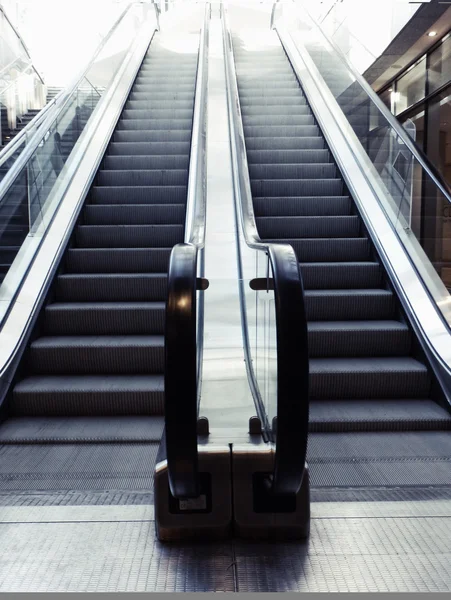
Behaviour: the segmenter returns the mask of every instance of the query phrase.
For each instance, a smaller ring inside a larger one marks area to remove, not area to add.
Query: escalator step
[[[240,104],[243,106],[252,105],[254,106],[279,105],[278,99],[281,105],[286,105],[295,103],[300,105],[307,104],[303,100],[302,92],[298,89],[292,89],[288,91],[275,89],[271,91],[274,96],[265,98],[263,95],[264,90],[253,90],[240,93]]]
[[[167,292],[167,275],[163,273],[109,273],[103,274],[96,273],[92,274],[65,274],[59,275],[55,292],[57,302],[118,302],[123,301],[138,302],[143,301],[148,302],[165,301]]]
[[[62,375],[58,376],[33,376],[20,381],[15,387],[13,393],[13,411],[15,415],[49,416],[54,415],[70,416],[109,415],[162,415],[164,407],[164,377],[160,375],[84,375],[80,376],[72,375]]]
[[[167,273],[169,265],[169,259],[172,248],[94,248],[70,248],[66,255],[66,268],[68,272],[79,273]]]
[[[340,357],[402,356],[410,354],[411,344],[411,336],[408,326],[398,321],[368,321],[313,321],[308,324],[309,355],[313,358]]]
[[[76,231],[76,236],[77,244],[81,247],[167,247],[183,242],[183,235],[184,225],[174,225],[122,225],[118,226],[112,225],[83,225],[78,227]]]
[[[312,401],[310,405],[310,419],[309,432],[339,432],[343,433],[365,431],[418,431],[451,430],[451,415],[432,400],[426,399],[407,399],[343,400],[329,400]]]
[[[244,122],[244,132],[246,137],[291,137],[298,138],[319,136],[319,128],[315,125],[287,126],[273,125],[275,126],[253,125],[246,125]]]
[[[152,69],[140,70],[135,80],[135,84],[147,84],[152,85],[154,89],[158,89],[163,85],[174,84],[179,85],[182,83],[192,86],[195,75],[195,69],[190,68],[188,69],[184,70],[177,74],[176,82],[174,82],[174,77],[173,73],[167,71]]]
[[[140,131],[144,130],[149,131],[168,131],[173,129],[179,131],[187,131],[191,134],[191,119],[183,118],[163,119],[141,118],[134,119],[130,118],[122,119],[117,123],[116,132],[123,131]]]
[[[186,203],[187,189],[186,185],[172,186],[161,186],[155,185],[153,186],[92,186],[90,194],[90,199],[95,204],[161,204],[166,203],[171,204]]]
[[[9,263],[10,264],[14,259],[20,249],[20,245],[14,246],[1,245],[3,246],[0,249],[0,261],[5,263]]]
[[[345,290],[340,289],[336,290],[305,290],[305,302],[306,314],[308,321],[317,321],[370,320],[392,320],[395,316],[396,306],[394,296],[390,291],[382,289],[354,289]]]
[[[259,116],[247,115],[245,118],[246,127],[261,126],[281,127],[300,126],[310,126],[314,125],[314,120],[313,115],[309,114],[298,115],[298,114],[281,115],[272,113],[274,114],[258,115]]]
[[[310,164],[331,162],[332,158],[330,153],[327,149],[311,150],[307,149],[291,150],[247,150],[247,158],[249,165],[260,165],[269,163],[273,165],[280,164],[300,164],[305,165]]]
[[[266,116],[270,117],[273,115],[311,115],[311,109],[307,104],[294,101],[293,103],[288,105],[284,104],[277,106],[272,105],[244,104],[240,105],[241,113],[246,120],[251,116],[256,116],[261,117]]]
[[[299,87],[299,84],[294,81],[290,82],[278,83],[252,81],[251,83],[238,85],[239,93],[241,98],[245,99],[251,96],[264,95],[272,95],[288,97],[299,97],[303,95]]]
[[[360,221],[357,215],[343,216],[338,216],[315,216],[265,217],[257,217],[256,222],[259,233],[262,238],[277,238],[281,241],[286,238],[300,237],[305,238],[323,238],[327,237],[348,238],[359,236]]]
[[[164,337],[153,335],[124,335],[66,336],[56,337],[50,336],[43,337],[32,342],[29,351],[29,363],[31,371],[36,374],[158,374],[164,371]]]
[[[286,137],[270,137],[269,135],[266,137],[253,137],[246,135],[246,146],[247,150],[282,150],[325,149],[325,140],[320,136]]]
[[[99,303],[87,302],[83,303],[69,302],[67,303],[53,303],[48,305],[45,310],[45,332],[49,335],[130,335],[134,334],[139,335],[149,334],[160,335],[164,334],[165,320],[165,302],[107,302]]]
[[[262,106],[266,107],[267,106],[275,107],[291,105],[295,104],[308,106],[305,98],[300,90],[285,95],[273,94],[270,96],[257,95],[251,94],[244,96],[240,93],[240,103],[241,107],[248,106],[257,107]]]
[[[158,119],[170,120],[175,119],[187,119],[191,120],[193,116],[193,107],[188,107],[186,108],[166,108],[168,109],[161,108],[157,109],[157,108],[148,109],[142,108],[126,108],[121,115],[121,120],[125,120],[132,119],[132,120],[143,119],[147,120],[151,118],[155,120]]]
[[[99,442],[103,443],[150,442],[159,442],[163,433],[164,423],[164,417],[155,415],[151,417],[142,416],[112,416],[100,418],[96,417],[19,417],[11,418],[0,425],[0,444],[26,444],[73,443],[77,444]]]
[[[326,238],[322,239],[318,238],[306,239],[284,239],[283,242],[292,245],[299,262],[344,262],[367,261],[370,259],[370,243],[368,238]],[[277,242],[277,240],[267,238],[266,242]]]
[[[113,135],[113,142],[186,142],[191,140],[191,129],[175,130],[177,129],[161,130],[120,130],[116,129]]]
[[[164,204],[160,205],[154,204],[118,205],[87,205],[84,210],[84,223],[89,225],[154,224],[184,224],[186,210],[184,204]]]
[[[341,399],[364,398],[372,399],[405,398],[428,398],[430,391],[430,379],[426,366],[412,358],[404,357],[393,357],[385,358],[371,357],[369,358],[314,358],[310,360],[310,398],[315,399]]]
[[[330,289],[368,289],[381,287],[382,281],[382,271],[378,262],[334,262],[301,263],[300,266],[303,280],[304,288],[308,290]]]
[[[168,155],[178,155],[189,156],[190,141],[180,142],[160,142],[111,142],[108,147],[108,154],[110,159],[114,155],[119,155],[120,157],[137,155],[142,156],[146,156],[154,158],[160,157],[164,158]]]
[[[183,101],[184,105],[193,105],[193,98],[194,100],[193,92],[181,90],[175,91],[159,91],[155,90],[151,93],[147,91],[136,91],[132,90],[127,100],[130,101],[142,101],[151,102],[160,107],[166,104],[173,104],[174,102]]]
[[[281,180],[292,180],[299,179],[303,180],[314,179],[333,179],[337,177],[337,167],[333,162],[321,164],[291,164],[287,163],[283,164],[249,164],[249,173],[251,181],[260,180]]]
[[[121,186],[170,186],[187,185],[188,179],[188,171],[185,169],[163,170],[165,169],[155,170],[103,170],[98,171],[96,178],[96,186],[108,186],[112,187]]]
[[[351,211],[351,199],[347,196],[297,196],[293,197],[254,197],[254,209],[257,217],[310,216],[335,215],[349,215]]]
[[[188,170],[189,164],[189,153],[179,154],[153,156],[139,155],[110,155],[105,157],[103,163],[104,170],[154,170],[163,169],[168,170],[181,169]]]
[[[181,82],[172,82],[161,84],[157,86],[151,83],[147,84],[141,83],[135,83],[133,87],[133,94],[138,93],[145,93],[153,97],[155,91],[158,95],[166,93],[180,93],[191,94],[191,97],[194,97],[195,85],[192,81],[187,83]]]
[[[124,110],[155,111],[155,115],[157,115],[159,111],[166,110],[161,108],[161,106],[169,105],[172,109],[166,109],[173,111],[189,111],[193,114],[194,102],[184,99],[170,99],[168,102],[167,98],[163,101],[157,98],[149,98],[149,96],[144,94],[143,96],[137,99],[132,99],[129,97],[125,104]]]
[[[251,180],[251,188],[253,196],[262,197],[307,196],[340,196],[345,193],[343,181],[339,178],[335,179],[306,179],[300,180],[296,179],[286,180],[272,180],[268,179],[260,180]]]

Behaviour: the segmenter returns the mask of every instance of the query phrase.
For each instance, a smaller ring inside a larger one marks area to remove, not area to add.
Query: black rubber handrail
[[[227,96],[229,111],[229,124],[231,139],[232,167],[236,210],[247,246],[268,256],[273,276],[271,280],[267,279],[267,286],[274,288],[277,337],[277,419],[274,467],[271,479],[271,492],[278,495],[297,493],[301,487],[305,470],[309,416],[309,403],[308,399],[309,381],[308,340],[302,278],[298,261],[292,246],[285,244],[274,244],[262,242],[258,233],[255,220],[239,98],[234,63],[233,47],[225,9],[221,3],[223,26],[223,37],[226,66]],[[257,411],[264,414],[264,420],[268,420],[261,398],[257,379],[253,367],[248,332],[243,330],[243,337],[247,371]],[[247,328],[244,304],[245,299],[241,293],[242,327]]]
[[[203,299],[202,294],[197,304],[197,291],[207,289],[208,283],[204,278],[203,250],[205,242],[206,193],[206,101],[208,74],[209,23],[212,6],[206,2],[199,47],[188,185],[184,243],[174,246],[170,259],[168,277],[168,294],[166,306],[165,351],[165,436],[168,477],[171,494],[177,499],[199,497],[198,449],[197,444],[197,423],[203,347]]]
[[[178,244],[173,248],[170,259],[168,278],[168,294],[166,306],[165,341],[165,416],[166,454],[170,491],[175,498],[198,497],[199,491],[197,433],[197,349],[196,297],[197,247],[190,244]]]

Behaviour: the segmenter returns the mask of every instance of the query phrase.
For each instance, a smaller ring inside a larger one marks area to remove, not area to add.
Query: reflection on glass
[[[390,111],[393,111],[392,102],[393,95],[392,92],[392,88],[389,88],[380,94],[381,99]]]
[[[152,7],[134,4],[116,28],[66,102],[47,131],[22,172],[16,179],[13,184],[0,199],[0,248],[4,257],[6,248],[8,253],[2,265],[0,276],[0,284],[8,275],[8,271],[14,271],[14,259],[27,235],[42,237],[61,201],[69,182],[65,175],[66,165],[73,159],[80,160],[72,153],[100,99],[112,83],[139,29],[146,20],[154,23],[155,14]],[[6,283],[0,287],[2,292],[7,288],[13,291]],[[14,154],[11,158],[13,162],[17,158]],[[0,180],[5,174],[0,172]]]
[[[255,292],[256,296],[256,314],[255,343],[254,368],[267,419],[266,428],[269,438],[274,441],[275,436],[274,427],[274,418],[277,414],[277,347],[275,313],[275,299],[274,290],[270,289],[269,281],[273,276],[267,255],[263,252],[257,252],[257,266],[256,277],[268,282],[266,289]]]
[[[430,55],[429,59],[428,80],[428,94],[433,92],[451,80],[451,36],[448,36]]]
[[[313,22],[300,10],[284,4],[284,23],[288,28],[294,42],[303,54],[307,51],[325,83],[336,100],[346,118],[343,127],[348,139],[358,141],[366,154],[362,153],[361,163],[365,170],[379,186],[378,200],[416,266],[430,292],[447,321],[451,324],[450,298],[444,282],[448,285],[449,268],[451,267],[449,205],[435,180],[416,158],[376,101],[350,68],[346,60],[332,45]],[[422,59],[418,64],[401,78],[396,88],[395,106],[397,114],[424,97],[426,60]],[[436,138],[439,130],[441,154],[446,158],[441,164],[442,171],[447,178],[450,174],[449,129],[451,118],[449,100],[448,95],[442,94],[436,110],[436,123],[431,127],[428,120],[429,135]],[[404,126],[412,137],[421,141],[424,136],[424,109],[418,111],[409,119],[405,119]]]
[[[451,184],[451,86],[428,104],[428,124],[427,153],[431,160],[438,168],[446,180]],[[432,208],[428,211],[424,226],[424,234],[425,240],[435,240],[435,243],[428,241],[429,254],[434,265],[448,289],[451,289],[451,229],[450,204],[444,197],[438,196],[433,206],[435,209],[434,213]]]
[[[410,227],[419,240],[421,237],[422,207],[422,167],[415,161],[413,165],[413,171],[411,211],[411,220]],[[424,131],[425,109],[421,107],[408,117],[403,118],[402,124],[406,130],[419,147],[424,150]]]
[[[395,114],[399,114],[417,102],[424,98],[425,94],[426,70],[426,58],[423,58],[419,63],[412,68],[396,82],[396,90],[394,98],[395,102]]]

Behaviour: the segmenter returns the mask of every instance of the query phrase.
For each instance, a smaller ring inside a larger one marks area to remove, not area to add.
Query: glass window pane
[[[392,88],[389,88],[380,94],[380,97],[383,102],[388,108],[388,109],[392,111]]]
[[[441,172],[450,185],[451,183],[451,86],[430,102],[428,108],[428,129],[427,152],[430,159]]]
[[[451,80],[451,37],[446,38],[436,50],[430,54],[428,80],[429,78],[429,88],[428,93],[431,93]]]
[[[419,107],[415,109],[415,112],[405,115],[403,115],[401,122],[407,131],[421,149],[425,151],[424,144],[424,124],[425,110],[424,104]]]
[[[398,115],[410,106],[421,100],[425,96],[426,66],[426,61],[424,57],[420,62],[397,81],[396,88],[396,92],[394,97],[395,103],[395,114]]]
[[[429,103],[427,114],[427,154],[431,161],[440,171],[446,180],[451,184],[451,86],[441,93]],[[451,290],[451,229],[450,206],[447,200],[440,195],[431,204],[425,220],[425,237],[435,242],[428,253],[432,256],[432,261],[446,286]]]

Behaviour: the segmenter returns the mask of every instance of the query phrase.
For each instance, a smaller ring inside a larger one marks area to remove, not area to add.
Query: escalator
[[[3,421],[0,427],[2,491],[15,490],[83,490],[90,493],[101,490],[152,491],[156,455],[164,427],[164,337],[168,266],[172,247],[184,239],[193,114],[198,61],[199,29],[195,34],[179,31],[155,34],[143,61],[87,197],[62,260],[2,408]],[[187,40],[189,48],[181,54],[172,48]]]
[[[267,30],[259,33],[257,44],[248,31],[237,26],[232,31],[233,51],[255,219],[260,239],[265,243],[289,244],[293,247],[302,273],[308,333],[310,380],[310,406],[308,458],[312,488],[333,488],[447,485],[449,478],[446,474],[451,448],[451,414],[439,385],[380,258],[351,193],[346,185],[295,72],[277,35]]]

